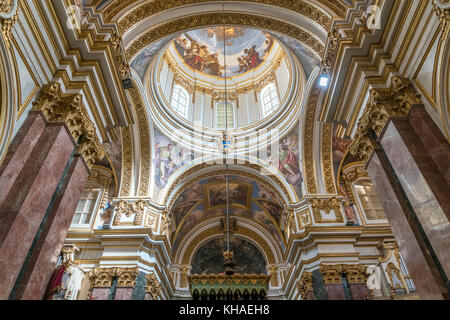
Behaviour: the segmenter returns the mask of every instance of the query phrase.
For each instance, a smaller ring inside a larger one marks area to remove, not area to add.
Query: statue
[[[383,296],[381,288],[381,272],[379,267],[375,265],[371,265],[367,267],[367,273],[369,276],[367,280],[367,286],[369,290],[369,297],[378,297]]]

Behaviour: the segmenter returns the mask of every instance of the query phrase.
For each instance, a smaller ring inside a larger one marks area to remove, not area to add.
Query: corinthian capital
[[[82,155],[89,168],[93,166],[94,163],[103,159],[106,154],[95,132],[95,125],[90,119],[87,111],[83,105],[82,99],[82,95],[78,93],[67,96],[63,96],[60,83],[54,82],[43,86],[40,97],[33,103],[33,110],[40,110],[46,118],[48,122],[56,122],[65,123],[74,140],[79,143],[78,153]]]

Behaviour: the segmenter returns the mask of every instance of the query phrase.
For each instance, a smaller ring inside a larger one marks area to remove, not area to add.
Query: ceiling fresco
[[[260,250],[252,243],[241,238],[231,237],[230,240],[230,250],[234,252],[235,272],[239,274],[266,274],[266,262],[264,257]],[[223,253],[227,248],[227,241],[223,238],[217,238],[202,245],[195,253],[192,262],[191,274],[220,274],[224,272],[224,260]]]
[[[178,246],[179,241],[190,231],[197,225],[202,222],[215,217],[226,217],[226,200],[225,177],[221,176],[217,176],[204,179],[189,186],[178,198],[174,204],[171,211],[175,221],[176,225],[173,231],[174,248]],[[235,175],[229,175],[229,192],[230,204],[229,211],[231,216],[244,218],[258,223],[262,226],[278,241],[283,245],[283,239],[279,227],[283,210],[280,202],[272,191],[260,183],[253,180],[247,177]]]
[[[233,77],[255,69],[262,63],[272,47],[275,40],[271,35],[260,30],[241,27],[228,26],[210,27],[187,32],[177,37],[174,41],[175,47],[185,63],[192,69],[211,76],[226,77]]]

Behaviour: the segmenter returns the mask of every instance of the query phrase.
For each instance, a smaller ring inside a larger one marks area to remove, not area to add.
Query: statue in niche
[[[379,267],[375,265],[371,265],[367,267],[367,273],[369,276],[366,283],[369,290],[369,297],[378,297],[383,296],[381,288],[381,271]]]
[[[74,262],[75,253],[80,250],[75,246],[64,246],[61,252],[60,262],[51,279],[47,288],[46,297],[47,300],[75,300],[81,285],[81,283],[84,273]]]
[[[112,222],[112,218],[114,210],[114,206],[109,202],[108,202],[101,212],[100,217],[99,225],[98,229],[108,229],[112,228],[110,226]]]

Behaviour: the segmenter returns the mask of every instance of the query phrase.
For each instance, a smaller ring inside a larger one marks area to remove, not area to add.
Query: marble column
[[[46,287],[49,282],[58,259],[58,257],[65,239],[84,186],[89,176],[89,169],[80,155],[75,155],[70,164],[61,185],[61,188],[54,203],[46,226],[41,236],[28,265],[16,294],[15,299],[35,300],[44,298]]]
[[[110,288],[108,287],[94,287],[92,291],[91,300],[109,300]]]
[[[8,299],[11,292],[45,214],[71,154],[75,146],[73,139],[64,124],[47,124],[42,115],[33,112],[21,128],[13,141],[0,171],[0,226],[0,270],[2,270],[2,277],[0,277],[0,299]]]
[[[396,238],[402,256],[414,281],[418,293],[422,299],[444,299],[443,295],[446,291],[438,270],[431,256],[419,227],[414,221],[412,209],[400,183],[391,166],[388,159],[382,150],[375,150],[367,163],[367,169],[381,202],[391,228]]]
[[[367,300],[367,298],[369,294],[369,290],[367,287],[366,283],[350,283],[349,286],[353,301],[354,300]]]
[[[132,296],[134,288],[132,287],[117,287],[115,295],[114,300],[132,300]]]

